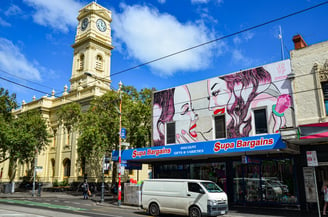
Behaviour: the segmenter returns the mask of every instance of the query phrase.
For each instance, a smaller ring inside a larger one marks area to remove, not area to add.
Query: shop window
[[[190,192],[201,193],[201,188],[202,190],[201,186],[196,183],[188,183],[188,191]]]
[[[215,116],[214,118],[215,124],[215,138],[217,139],[221,138],[225,138],[226,136],[226,131],[225,116],[223,115],[219,116]]]
[[[261,134],[268,133],[267,126],[266,109],[260,109],[258,110],[254,110],[254,114],[255,128],[255,133],[257,134]]]
[[[327,117],[328,115],[328,82],[325,82],[321,83],[321,84],[323,92],[324,102],[326,114]]]
[[[174,144],[175,142],[175,130],[176,132],[175,126],[175,122],[170,122],[172,123],[166,123],[166,144]]]

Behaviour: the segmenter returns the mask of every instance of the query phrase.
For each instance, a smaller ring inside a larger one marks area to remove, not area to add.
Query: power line
[[[39,89],[32,88],[22,84],[18,83],[2,77],[0,77],[0,79],[1,79],[14,84],[28,89],[41,93],[45,94],[49,94],[43,91],[37,90]]]
[[[273,19],[263,23],[250,27],[244,29],[215,39],[199,44],[183,50],[178,51],[156,59],[140,64],[120,71],[111,74],[111,77],[134,69],[139,68],[143,66],[151,64],[151,63],[159,61],[179,54],[185,52],[216,42],[236,35],[249,31],[254,29],[259,28],[272,23],[300,14],[308,11],[322,6],[328,3],[328,1],[324,1],[324,2],[318,4],[292,13],[278,18]],[[41,93],[45,93],[45,92],[32,88],[26,86],[0,77],[2,79],[7,81],[18,85]],[[92,81],[87,84],[89,84],[94,82],[98,79],[95,79],[95,81]],[[101,77],[99,79],[104,79],[107,77]]]
[[[192,47],[164,56],[147,62],[140,64],[130,68],[125,69],[121,71],[116,72],[111,75],[112,76],[126,72],[149,64],[178,54],[194,49],[200,47],[219,41],[248,31],[267,25],[276,22],[287,18],[293,16],[297,15],[316,8],[324,5],[328,3],[328,0],[324,2],[320,3],[311,7],[295,12],[281,17],[270,20],[261,24],[260,24],[250,27],[244,29],[227,35],[208,41]]]

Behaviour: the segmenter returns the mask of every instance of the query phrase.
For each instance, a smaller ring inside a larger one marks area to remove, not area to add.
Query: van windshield
[[[224,191],[219,187],[219,186],[212,182],[201,182],[201,183],[205,188],[208,192],[213,193],[219,193]]]

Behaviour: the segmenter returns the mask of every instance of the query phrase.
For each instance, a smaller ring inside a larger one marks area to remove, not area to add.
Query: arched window
[[[70,160],[66,158],[63,162],[64,170],[64,177],[69,177],[70,175],[70,171],[71,161]]]
[[[84,66],[84,58],[85,60],[84,55],[85,54],[81,54],[79,59],[78,62],[78,70],[83,70]]]
[[[103,70],[103,59],[101,55],[97,55],[96,60],[96,69],[99,70]]]

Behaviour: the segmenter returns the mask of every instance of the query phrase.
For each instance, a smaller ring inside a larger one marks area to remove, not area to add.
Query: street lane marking
[[[4,199],[0,199],[0,202],[3,202],[17,204],[21,204],[33,206],[37,206],[49,208],[56,209],[60,209],[74,211],[85,211],[88,209],[80,208],[79,208],[68,206],[57,205],[48,203],[33,202],[33,201],[22,200]]]

